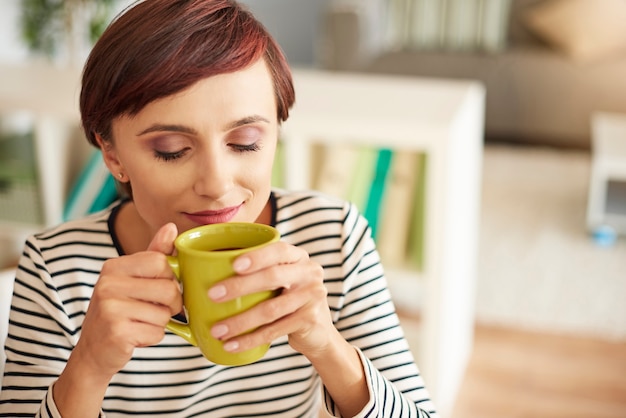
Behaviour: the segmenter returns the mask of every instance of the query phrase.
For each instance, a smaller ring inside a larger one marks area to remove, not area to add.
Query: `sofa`
[[[376,20],[371,9],[345,3],[338,7],[330,7],[325,16],[323,47],[320,62],[323,67],[331,70],[480,80],[487,90],[485,125],[485,139],[527,144],[590,149],[590,118],[593,111],[626,112],[626,35],[619,29],[626,26],[619,14],[605,7],[596,18],[599,28],[589,27],[591,13],[583,8],[592,3],[597,6],[604,2],[620,7],[619,1],[626,8],[626,1],[618,0],[559,0],[512,0],[509,10],[504,48],[496,51],[439,49],[423,50],[408,48],[393,48],[384,42],[371,42]],[[599,33],[618,39],[609,52],[600,39],[594,44],[588,43],[589,33]],[[586,16],[573,17],[554,9],[579,5],[584,7],[573,11]],[[588,48],[576,50],[557,36],[568,36]],[[570,32],[553,34],[542,32],[541,24],[552,24],[546,29],[564,32],[565,27]],[[609,26],[608,17],[615,16],[616,31]],[[543,22],[530,21],[529,17],[548,18]],[[568,22],[576,21],[579,27],[568,28]],[[543,16],[531,16],[540,10]],[[550,5],[550,10],[539,9]],[[384,25],[383,19],[378,19],[379,24]]]

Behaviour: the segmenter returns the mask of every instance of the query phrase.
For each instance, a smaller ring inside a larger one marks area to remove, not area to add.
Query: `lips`
[[[185,213],[186,217],[195,223],[202,225],[229,222],[235,217],[242,205],[240,205],[231,207],[219,210],[215,210],[203,211],[191,213]]]

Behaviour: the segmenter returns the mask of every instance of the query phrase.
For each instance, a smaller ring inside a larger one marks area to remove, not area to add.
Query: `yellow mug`
[[[212,224],[193,228],[179,235],[174,242],[178,255],[168,257],[169,263],[182,286],[184,305],[187,323],[170,320],[166,328],[199,348],[206,358],[215,363],[225,365],[242,365],[254,362],[263,357],[269,348],[269,343],[243,352],[233,353],[225,351],[221,341],[211,336],[211,329],[215,323],[242,312],[275,295],[274,291],[265,291],[247,295],[226,302],[216,303],[208,297],[208,290],[216,283],[234,275],[233,262],[239,255],[280,240],[280,233],[274,228],[264,224],[232,222],[228,223]]]

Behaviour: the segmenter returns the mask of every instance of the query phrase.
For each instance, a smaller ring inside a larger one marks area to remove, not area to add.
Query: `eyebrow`
[[[148,133],[155,132],[160,132],[165,131],[178,132],[192,134],[197,134],[196,130],[189,127],[183,125],[169,124],[155,124],[142,131],[137,134],[137,137]]]
[[[236,128],[242,126],[250,124],[252,124],[260,122],[266,123],[270,123],[270,121],[266,118],[262,116],[258,115],[250,115],[252,116],[245,117],[230,124],[226,126],[228,130]]]
[[[152,132],[160,132],[165,131],[185,133],[194,135],[198,134],[196,130],[187,126],[175,124],[155,124],[138,133],[137,137]],[[259,122],[270,123],[268,119],[259,115],[251,115],[235,121],[226,126],[227,130],[235,129],[235,128]]]

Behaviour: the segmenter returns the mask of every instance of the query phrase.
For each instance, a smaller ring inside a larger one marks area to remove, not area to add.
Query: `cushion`
[[[626,0],[546,0],[530,7],[523,15],[524,24],[535,34],[573,59],[580,62],[587,62],[617,56],[626,52]]]
[[[107,207],[119,197],[114,178],[108,170],[103,160],[100,150],[94,150],[89,160],[79,176],[70,193],[64,209],[63,220],[66,221],[78,218],[101,210]]]

